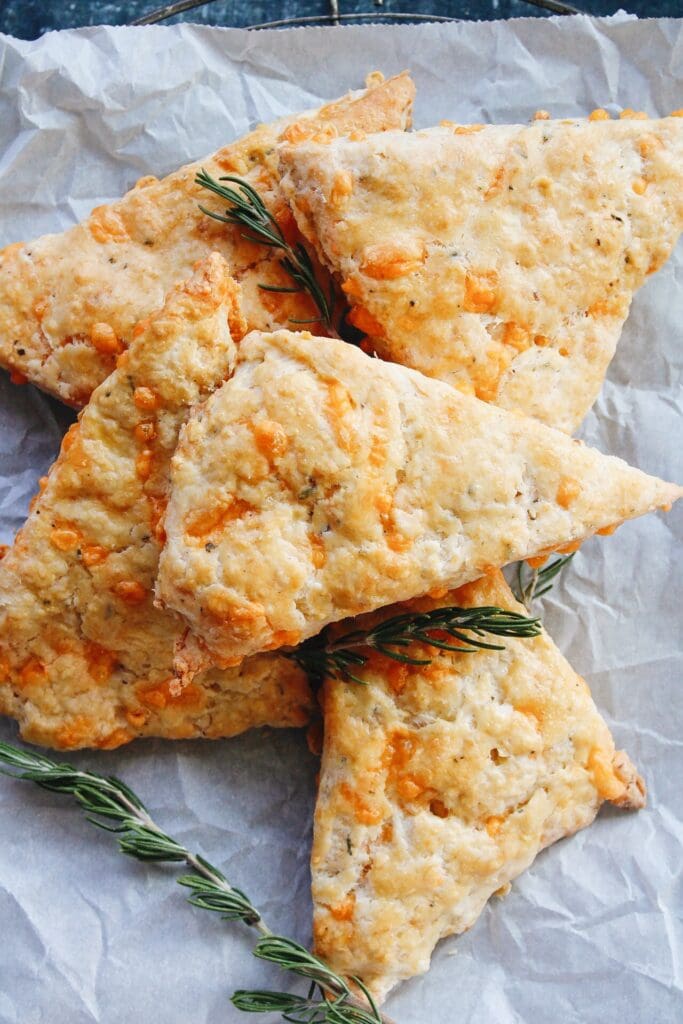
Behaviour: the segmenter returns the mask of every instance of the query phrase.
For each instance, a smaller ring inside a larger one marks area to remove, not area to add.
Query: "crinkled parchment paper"
[[[683,106],[683,22],[637,21],[622,15],[610,20],[566,19],[412,27],[356,27],[254,33],[206,28],[89,29],[50,34],[35,42],[0,39],[0,244],[66,227],[96,204],[114,198],[144,173],[162,174],[246,131],[252,123],[317,104],[361,83],[367,71],[412,69],[418,88],[416,123],[526,120],[540,106],[559,116],[582,115],[596,106],[633,107],[661,115]],[[612,537],[588,543],[545,604],[546,622],[563,651],[587,678],[616,735],[648,778],[649,808],[640,814],[603,813],[591,829],[546,851],[503,901],[494,899],[470,933],[439,945],[430,974],[400,987],[386,1008],[402,1024],[442,1022],[653,1024],[683,1017],[682,922],[683,693],[681,643],[683,507],[669,515],[627,524]],[[185,905],[171,870],[128,862],[72,808],[28,785],[0,783],[0,1024],[142,1024],[215,1024],[243,1019],[227,1000],[234,987],[262,986],[277,979],[249,956],[249,933]],[[74,755],[72,761],[124,776],[172,833],[213,859],[258,902],[273,925],[308,942],[310,923],[308,856],[316,767],[300,734],[265,732],[217,743],[139,743],[118,752]],[[582,431],[587,439],[651,472],[682,482],[683,247],[637,296],[604,392]],[[51,462],[69,414],[30,388],[16,388],[0,373],[0,489],[2,541],[20,524],[38,477]],[[1,722],[0,737],[16,738],[13,723]]]

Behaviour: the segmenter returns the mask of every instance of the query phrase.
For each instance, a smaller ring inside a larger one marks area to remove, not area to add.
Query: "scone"
[[[252,653],[298,643],[334,621],[475,579],[492,567],[580,543],[587,536],[675,500],[682,490],[639,472],[529,418],[503,411],[407,368],[371,358],[344,342],[281,331],[272,334],[252,333],[240,343],[235,374],[193,416],[182,431],[171,469],[172,490],[166,517],[167,542],[161,555],[157,593],[163,602],[183,615],[192,633],[178,657],[177,670],[187,678],[199,665],[233,663]]]
[[[152,592],[161,544],[169,465],[179,430],[192,405],[205,398],[224,379],[235,359],[234,340],[243,332],[236,287],[221,256],[208,256],[190,280],[171,291],[164,307],[136,328],[130,349],[119,359],[119,366],[95,392],[79,423],[71,428],[25,524],[0,565],[0,712],[18,719],[24,740],[60,748],[91,746],[110,749],[141,735],[177,738],[229,736],[256,725],[295,726],[307,721],[310,698],[307,680],[291,662],[277,656],[261,656],[244,662],[240,669],[204,673],[180,693],[173,680],[173,652],[184,626],[177,615],[154,608]]]
[[[358,975],[380,1000],[399,981],[427,970],[433,948],[441,937],[464,931],[474,923],[488,899],[528,867],[542,848],[590,823],[605,799],[622,807],[644,806],[644,786],[624,752],[616,752],[610,733],[585,686],[545,633],[535,639],[505,639],[503,651],[454,654],[413,645],[407,653],[433,659],[427,667],[402,665],[374,652],[360,674],[365,686],[328,679],[324,688],[325,733],[320,786],[315,815],[312,867],[315,949],[334,969],[348,976]],[[349,625],[361,629],[404,611],[447,605],[475,606],[488,603],[523,612],[499,573],[451,593],[438,602],[426,600],[388,609]]]
[[[537,121],[530,125],[449,125],[408,134],[395,132],[356,140],[338,139],[325,146],[310,142],[282,154],[283,187],[302,231],[316,247],[321,260],[343,280],[343,289],[354,306],[351,317],[376,352],[505,408],[519,411],[572,433],[595,400],[618,341],[635,290],[668,259],[683,227],[683,118]]]
[[[330,138],[350,130],[380,131],[409,125],[414,86],[406,74],[385,82],[373,75],[366,91],[349,95],[314,112],[292,116],[259,128],[204,160],[188,165],[161,180],[146,176],[120,201],[96,208],[84,222],[63,233],[43,237],[31,243],[16,243],[0,251],[0,366],[10,369],[16,381],[28,380],[73,406],[85,405],[92,390],[113,370],[117,355],[129,344],[135,324],[160,306],[169,287],[189,276],[196,261],[217,250],[227,258],[232,274],[242,284],[244,312],[250,329],[287,326],[290,318],[307,319],[317,314],[308,294],[262,291],[260,284],[283,287],[292,283],[279,264],[281,253],[244,239],[239,228],[218,223],[201,212],[198,203],[222,213],[221,203],[193,182],[201,166],[215,177],[227,174],[242,176],[256,188],[290,239],[299,236],[280,189],[276,150],[279,140],[296,143],[307,138]]]

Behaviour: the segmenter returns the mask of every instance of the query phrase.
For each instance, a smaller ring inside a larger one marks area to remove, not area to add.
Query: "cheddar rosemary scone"
[[[176,738],[229,736],[255,725],[299,725],[306,720],[310,696],[304,675],[286,659],[263,655],[245,662],[239,670],[206,672],[180,693],[172,677],[173,650],[184,628],[177,615],[154,608],[152,591],[158,563],[170,457],[190,406],[206,397],[224,379],[234,361],[234,342],[243,332],[237,290],[221,257],[214,254],[204,261],[191,279],[171,292],[163,309],[134,330],[135,339],[110,377],[94,393],[78,424],[71,428],[25,524],[0,565],[0,711],[18,719],[25,740],[61,748],[92,746],[110,749],[139,736],[155,735]]]
[[[172,465],[171,490],[157,592],[162,601],[183,615],[196,639],[188,638],[176,667],[187,675],[198,665],[230,663],[252,653],[298,643],[333,621],[427,593],[435,587],[458,586],[508,562],[572,545],[623,520],[671,503],[682,493],[679,487],[657,480],[533,420],[500,410],[405,367],[371,358],[344,342],[281,331],[272,334],[252,333],[240,343],[235,374],[200,408],[183,429]]]
[[[312,869],[316,952],[342,974],[359,976],[380,999],[398,982],[426,970],[438,939],[470,928],[489,899],[529,866],[542,848],[590,823],[604,799],[623,807],[643,807],[645,788],[625,753],[619,752],[584,683],[545,633],[534,639],[505,639],[505,650],[462,655],[413,645],[409,654],[432,659],[428,666],[408,666],[374,653],[359,673],[366,686],[328,680],[324,687],[325,734],[319,795],[315,815]],[[475,606],[492,601],[504,608],[521,611],[500,573],[448,594],[442,601],[418,601],[353,622],[353,628],[365,628],[399,612],[448,605]]]
[[[241,228],[217,223],[199,211],[198,202],[223,213],[220,202],[193,182],[201,166],[215,177],[231,173],[243,177],[257,189],[289,238],[299,236],[280,189],[276,148],[281,139],[295,144],[307,138],[328,139],[350,130],[380,131],[409,125],[414,86],[406,74],[383,83],[379,75],[370,77],[366,92],[353,93],[314,112],[298,115],[261,127],[202,161],[184,167],[161,180],[146,176],[120,201],[96,208],[86,221],[61,234],[45,236],[29,244],[16,243],[0,251],[0,365],[10,370],[17,381],[29,380],[73,406],[83,405],[91,392],[113,369],[116,357],[129,343],[134,325],[160,306],[170,286],[190,275],[195,262],[216,249],[226,257],[234,277],[243,285],[244,311],[249,327],[267,329],[287,325],[290,318],[312,318],[317,312],[307,293],[264,292],[258,285],[291,286],[292,282],[278,263],[281,253],[244,239]],[[325,288],[329,291],[329,281],[321,271]]]
[[[310,142],[282,154],[283,187],[302,231],[316,247],[321,260],[343,279],[343,289],[354,306],[350,319],[370,338],[368,344],[383,357],[403,363],[507,409],[520,411],[572,433],[596,398],[618,340],[634,291],[667,260],[683,227],[683,118],[610,120],[600,111],[587,120],[563,121],[539,120],[528,126],[445,126],[409,134],[393,132],[358,140],[338,139],[325,146]]]

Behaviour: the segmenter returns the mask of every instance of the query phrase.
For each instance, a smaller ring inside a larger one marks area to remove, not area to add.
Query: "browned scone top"
[[[178,666],[182,675],[205,663],[225,664],[259,651],[295,644],[321,630],[326,624],[430,592],[435,587],[458,586],[506,563],[564,548],[624,520],[673,502],[683,493],[677,485],[664,483],[534,420],[501,410],[403,366],[374,359],[344,342],[285,331],[250,334],[240,343],[235,373],[185,424],[172,463],[172,488],[166,519],[167,541],[159,563],[159,597],[184,616],[198,643],[189,638]]]
[[[447,125],[422,131],[333,140],[325,146],[309,142],[282,152],[283,188],[303,233],[315,246],[322,261],[338,275],[354,308],[350,317],[381,356],[408,365],[478,397],[573,433],[595,400],[618,341],[635,290],[668,259],[683,227],[683,117],[610,120],[603,110],[587,120],[539,120],[529,125]]]
[[[146,176],[118,202],[96,208],[84,222],[58,235],[48,235],[30,243],[15,243],[0,251],[0,365],[11,370],[16,381],[29,380],[73,406],[83,406],[92,391],[114,368],[116,357],[129,343],[134,325],[160,306],[169,287],[190,274],[194,263],[214,250],[222,253],[243,289],[244,312],[249,328],[270,329],[288,324],[289,318],[312,318],[317,312],[306,293],[290,294],[262,291],[257,284],[286,286],[292,283],[279,265],[279,253],[241,238],[241,228],[217,223],[199,211],[198,202],[223,213],[220,202],[194,183],[195,174],[203,166],[215,177],[231,173],[243,177],[257,189],[289,239],[299,235],[280,189],[275,146],[284,139],[294,144],[308,138],[328,140],[351,130],[379,131],[409,126],[414,86],[406,73],[383,83],[381,75],[370,76],[366,91],[351,94],[316,111],[289,117],[270,125],[264,125],[204,160],[186,166],[160,180]]]
[[[324,689],[325,734],[312,857],[315,951],[340,973],[360,977],[380,1000],[399,981],[427,970],[437,940],[471,927],[492,895],[503,892],[545,846],[590,824],[604,799],[623,807],[643,807],[646,789],[625,753],[616,750],[610,732],[591,699],[589,690],[545,633],[534,639],[503,639],[504,650],[462,654],[441,652],[415,644],[406,653],[431,660],[429,666],[408,666],[373,651],[365,668],[358,670],[365,686],[327,679]],[[387,609],[353,622],[351,628],[367,628],[401,612],[451,605],[470,607],[489,603],[524,613],[498,572],[442,597]]]
[[[311,695],[303,674],[286,659],[266,655],[244,662],[239,670],[206,672],[181,692],[173,682],[173,651],[184,625],[176,615],[154,608],[153,589],[161,543],[170,458],[188,410],[221,383],[234,363],[235,345],[245,327],[239,309],[239,290],[220,255],[207,257],[188,281],[172,290],[163,308],[134,330],[134,341],[66,436],[60,453],[34,502],[27,521],[0,565],[0,711],[17,719],[25,740],[59,748],[94,746],[110,749],[141,735],[177,738],[229,736],[256,725],[293,726],[306,722]]]

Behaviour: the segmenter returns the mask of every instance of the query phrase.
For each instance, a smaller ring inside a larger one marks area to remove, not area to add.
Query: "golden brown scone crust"
[[[683,118],[671,117],[658,120],[538,121],[530,125],[442,127],[409,134],[393,132],[356,141],[341,138],[324,147],[309,143],[282,153],[283,188],[303,232],[316,246],[321,259],[336,273],[355,308],[351,316],[376,352],[508,409],[520,411],[572,433],[595,400],[612,357],[635,290],[668,259],[683,227]]]
[[[191,279],[171,292],[163,309],[137,328],[135,340],[110,377],[95,391],[86,410],[65,437],[60,454],[13,545],[0,564],[0,712],[16,717],[25,740],[59,748],[116,747],[140,735],[177,738],[229,736],[255,725],[299,725],[306,720],[310,698],[306,679],[289,661],[272,655],[246,661],[239,670],[201,674],[181,693],[173,682],[173,648],[184,627],[176,615],[154,608],[152,593],[162,539],[169,461],[190,406],[206,397],[225,377],[234,361],[233,335],[238,339],[244,327],[239,313],[238,292],[222,257],[214,253],[203,262]]]
[[[83,406],[92,390],[114,369],[116,356],[128,343],[135,323],[161,306],[167,289],[190,274],[196,261],[217,250],[224,255],[243,290],[244,312],[250,328],[270,329],[288,324],[289,318],[311,318],[317,313],[307,295],[264,292],[257,284],[292,285],[279,264],[280,253],[242,239],[240,229],[215,222],[201,212],[197,202],[223,213],[220,201],[193,183],[196,172],[203,166],[215,177],[231,173],[244,177],[258,190],[290,239],[299,236],[279,187],[276,146],[282,138],[294,143],[306,138],[329,139],[352,128],[373,131],[409,126],[414,86],[406,74],[384,82],[375,77],[366,91],[349,95],[314,112],[295,116],[261,127],[202,161],[186,166],[161,180],[146,176],[120,201],[96,208],[86,221],[61,234],[45,236],[29,244],[16,243],[0,251],[0,365],[12,371],[17,382],[25,378],[73,406]]]
[[[373,653],[361,675],[367,686],[328,680],[324,688],[325,737],[319,793],[315,816],[312,868],[316,952],[342,974],[359,975],[380,1000],[399,981],[427,970],[432,950],[439,938],[465,930],[474,923],[489,898],[529,866],[541,848],[591,823],[603,799],[624,806],[644,806],[645,787],[624,753],[618,751],[585,686],[545,633],[531,640],[504,639],[505,651],[458,655],[414,646],[410,654],[433,658],[429,667],[409,667]],[[414,601],[408,608],[494,604],[523,613],[499,572],[437,600]],[[368,625],[405,610],[401,605],[367,617]]]
[[[185,425],[172,464],[172,491],[166,521],[167,542],[160,561],[158,596],[182,615],[219,665],[255,652],[298,643],[333,621],[477,578],[490,568],[573,544],[602,529],[676,500],[682,489],[650,477],[533,420],[500,410],[405,367],[371,358],[344,342],[281,331],[271,334],[252,333],[241,342],[235,374]]]

